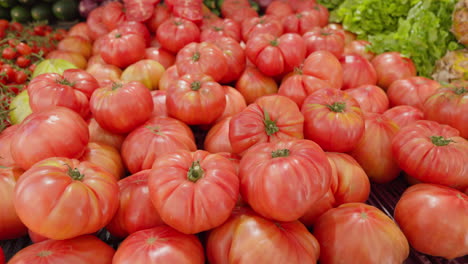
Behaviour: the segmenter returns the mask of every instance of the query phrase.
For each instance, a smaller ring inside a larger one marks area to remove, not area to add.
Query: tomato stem
[[[159,130],[161,130],[160,126],[146,126],[146,128],[150,130],[153,133],[160,136],[165,135]]]
[[[213,27],[214,31],[218,32],[223,30],[223,28],[222,27],[214,26]]]
[[[194,161],[191,166],[187,174],[188,181],[189,180],[193,182],[196,182],[204,176],[204,170],[202,169],[199,161]]]
[[[198,91],[201,87],[201,82],[199,81],[194,81],[193,83],[192,81],[191,88],[193,91]]]
[[[46,257],[52,255],[52,251],[47,250],[43,250],[38,253],[37,254],[38,257]]]
[[[274,151],[271,153],[272,157],[273,158],[284,157],[288,157],[290,154],[290,150],[288,149],[281,149]]]
[[[455,94],[460,95],[467,93],[468,91],[465,87],[457,87],[459,88],[455,88],[454,91]]]
[[[200,54],[197,50],[197,53],[196,51],[192,57],[192,61],[197,62],[200,58]]]
[[[65,85],[73,87],[75,84],[74,82],[70,82],[70,81],[64,78],[62,79],[58,79],[57,78],[56,83],[63,85]]]
[[[346,107],[346,103],[342,102],[336,102],[331,105],[326,105],[331,111],[336,112],[344,112],[344,111]]]
[[[445,146],[455,141],[451,139],[447,139],[442,136],[431,136],[431,138],[430,138],[433,144],[437,146]]]
[[[268,136],[270,136],[274,134],[279,131],[279,130],[278,126],[277,126],[275,121],[271,120],[269,114],[264,109],[264,114],[265,118],[264,120],[265,130]]]
[[[119,33],[118,32],[115,36],[115,38],[121,38],[122,35]]]
[[[295,67],[294,69],[294,73],[299,75],[303,75],[303,72],[302,67]]]
[[[112,90],[116,90],[122,87],[124,85],[121,83],[115,83],[115,81],[112,85]]]
[[[80,173],[78,169],[76,168],[72,169],[70,165],[69,164],[65,164],[68,168],[67,174],[74,180],[82,181],[85,175]]]
[[[271,45],[275,47],[279,45],[279,43],[277,39],[273,39],[275,40],[270,41],[270,45]]]

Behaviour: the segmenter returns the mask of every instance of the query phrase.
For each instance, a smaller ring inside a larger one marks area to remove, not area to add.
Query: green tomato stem
[[[284,157],[288,157],[290,154],[290,150],[288,149],[281,149],[274,151],[271,153],[272,157],[273,158]]]
[[[453,142],[455,142],[451,139],[447,139],[442,136],[431,136],[431,138],[430,138],[432,143],[437,146],[445,146]]]
[[[204,176],[204,170],[202,169],[199,161],[194,161],[191,166],[187,174],[188,181],[189,180],[193,182],[196,182]]]

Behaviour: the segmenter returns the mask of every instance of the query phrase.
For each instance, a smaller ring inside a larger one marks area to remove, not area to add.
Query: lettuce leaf
[[[344,0],[318,0],[317,2],[322,5],[326,7],[330,10],[336,9]]]

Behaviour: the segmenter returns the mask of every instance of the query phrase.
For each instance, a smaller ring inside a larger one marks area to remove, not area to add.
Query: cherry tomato
[[[27,44],[23,42],[21,42],[17,44],[16,47],[15,47],[18,52],[22,55],[28,55],[32,53],[32,51],[31,47]]]
[[[17,65],[22,68],[26,68],[27,67],[31,64],[31,60],[24,56],[20,56],[18,57],[17,57],[16,61],[16,65]]]
[[[14,77],[15,83],[20,84],[21,84],[25,83],[28,77],[26,73],[24,71],[20,70],[15,72],[15,79]]]
[[[7,29],[9,25],[9,21],[4,19],[0,19],[0,28],[1,30],[5,30]]]
[[[6,47],[2,52],[2,57],[5,59],[11,60],[15,58],[16,58],[17,54],[16,50],[14,48],[10,47]]]
[[[9,24],[11,30],[13,31],[22,32],[24,28],[22,24],[18,22],[12,22],[11,24],[10,22],[10,26]]]

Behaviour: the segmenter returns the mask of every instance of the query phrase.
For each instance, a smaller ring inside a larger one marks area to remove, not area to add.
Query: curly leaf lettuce
[[[330,10],[336,9],[344,0],[318,0],[317,2],[322,5],[326,7]]]

